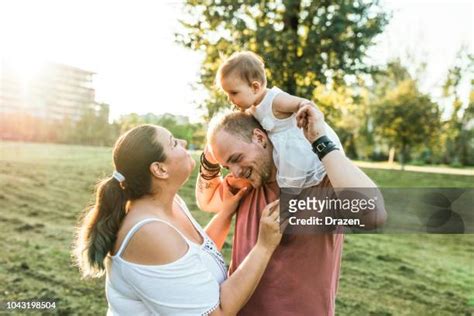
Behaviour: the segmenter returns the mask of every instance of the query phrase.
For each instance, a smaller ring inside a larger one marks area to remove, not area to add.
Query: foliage
[[[474,69],[474,55],[468,54],[463,47],[458,53],[455,65],[449,70],[445,81],[443,85],[443,93],[446,98],[451,101],[451,114],[449,118],[443,122],[442,145],[443,154],[442,158],[442,162],[454,165],[474,165],[474,79],[472,76]],[[471,79],[471,89],[467,105],[464,105],[459,94],[459,89],[462,82],[468,75]]]
[[[375,36],[381,33],[388,20],[387,14],[382,11],[377,1],[344,1],[332,2],[328,1],[318,2],[299,0],[238,1],[230,0],[213,1],[209,0],[185,0],[186,15],[181,21],[184,29],[177,36],[177,41],[185,46],[205,53],[205,58],[202,65],[200,83],[210,91],[210,97],[207,101],[208,119],[221,108],[229,106],[224,97],[213,88],[214,77],[221,60],[221,54],[226,55],[245,49],[253,51],[262,56],[266,63],[269,85],[279,87],[291,94],[309,98],[319,83],[335,82],[341,84],[344,74],[354,74],[370,71],[363,61],[367,49],[372,43]]]
[[[71,136],[71,142],[78,144],[96,145],[105,146],[113,144],[117,136],[118,128],[115,124],[109,124],[108,120],[109,116],[109,110],[108,105],[101,104],[95,109],[87,109],[82,115],[79,121],[73,127],[72,125],[73,132]]]
[[[141,124],[152,124],[159,125],[167,129],[177,138],[184,139],[192,149],[203,148],[205,136],[205,133],[203,125],[199,123],[193,124],[189,123],[188,118],[183,116],[177,116],[170,114],[157,115],[150,113],[143,115],[139,115],[135,113],[121,116],[117,123],[121,128],[121,133]]]
[[[0,138],[7,140],[16,140],[42,142],[68,143],[107,146],[112,145],[118,134],[117,126],[108,122],[109,110],[107,104],[100,104],[95,108],[86,108],[83,112],[81,117],[78,121],[74,121],[67,117],[61,120],[55,120],[36,117],[24,112],[8,113],[3,113],[0,117]]]
[[[199,123],[195,124],[190,124],[187,117],[168,114],[160,115],[149,114],[141,115],[133,113],[121,116],[115,123],[108,123],[109,114],[107,105],[102,105],[95,109],[90,108],[84,111],[80,119],[76,122],[72,121],[67,117],[62,120],[47,120],[31,116],[25,113],[8,113],[0,116],[0,138],[6,140],[13,140],[75,144],[103,146],[112,146],[121,133],[141,124],[154,124],[162,126],[168,129],[177,138],[186,139],[191,149],[202,148],[205,140],[205,129],[203,125]]]
[[[474,88],[471,82],[471,95],[467,104],[463,104],[460,88],[461,84],[470,78],[474,65],[472,56],[462,48],[459,53],[455,64],[448,72],[442,87],[443,95],[447,100],[449,106],[444,109],[445,115],[449,113],[448,117],[443,120],[442,109],[441,105],[436,105],[438,114],[435,114],[434,104],[430,105],[429,97],[418,92],[418,79],[414,79],[399,59],[389,61],[384,69],[379,69],[372,77],[373,85],[358,84],[360,90],[368,92],[368,103],[365,107],[366,118],[361,124],[356,148],[361,152],[369,153],[369,155],[359,155],[359,157],[377,159],[381,153],[387,152],[390,147],[398,142],[398,150],[402,151],[399,156],[406,162],[411,157],[411,163],[422,164],[437,164],[442,163],[460,167],[474,164],[474,118],[473,111]],[[386,116],[385,109],[394,110],[387,106],[387,102],[393,106],[397,95],[401,98],[403,89],[405,93],[406,105],[403,111],[399,105],[398,121],[394,122],[395,118]],[[404,127],[399,124],[411,122],[413,126],[408,134],[417,141],[403,149],[401,145],[401,133],[398,140],[394,139],[400,128],[409,128],[408,124]],[[431,120],[425,117],[414,115],[416,111],[425,112],[424,116],[431,116]],[[421,101],[425,106],[417,106]],[[387,158],[384,153],[381,158]],[[410,104],[414,107],[410,110]]]
[[[388,61],[386,65],[383,69],[380,69],[373,75],[374,85],[372,92],[372,99],[378,99],[383,98],[388,91],[395,89],[403,82],[407,80],[411,80],[412,78],[406,67],[404,66],[399,58]]]
[[[401,164],[406,163],[410,150],[415,146],[424,144],[430,147],[431,142],[439,131],[440,117],[439,109],[437,104],[433,103],[428,96],[421,93],[416,86],[416,82],[410,79],[405,79],[398,84],[394,89],[387,90],[381,101],[375,107],[373,115],[375,128],[375,132],[387,142],[389,146],[395,146],[399,151]]]
[[[366,102],[366,91],[360,89],[356,86],[340,85],[318,84],[313,92],[312,97],[316,104],[325,115],[325,120],[336,132],[340,139],[346,153],[351,158],[358,158],[359,154],[362,150],[359,145],[360,141],[360,132],[367,113],[366,112],[367,103]]]

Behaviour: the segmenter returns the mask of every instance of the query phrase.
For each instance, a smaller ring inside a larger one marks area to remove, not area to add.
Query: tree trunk
[[[287,51],[287,54],[292,54],[296,59],[297,55],[298,45],[298,38],[299,16],[301,8],[301,0],[288,0],[283,2],[285,6],[285,12],[283,16],[283,22],[284,24],[283,33],[287,32],[291,32],[291,41],[288,46],[283,49]],[[287,65],[288,78],[286,80],[286,92],[293,95],[297,94],[297,90],[295,74],[294,70],[299,68],[293,63]],[[294,58],[290,58],[286,61],[294,61]]]
[[[406,145],[402,145],[402,146],[399,157],[400,157],[401,170],[403,171],[404,170],[407,156],[408,146]]]
[[[395,147],[391,147],[389,151],[389,155],[388,162],[391,166],[394,162],[395,154]]]

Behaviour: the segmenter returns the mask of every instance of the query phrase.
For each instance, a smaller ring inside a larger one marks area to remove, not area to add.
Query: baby
[[[301,106],[311,102],[305,99],[290,95],[276,87],[267,88],[267,83],[264,65],[262,58],[251,52],[239,52],[233,54],[220,65],[216,77],[216,84],[225,91],[230,101],[242,111],[250,112],[260,123],[267,133],[273,145],[273,156],[277,171],[277,181],[280,189],[297,189],[292,191],[299,193],[301,189],[320,184],[326,173],[324,166],[313,151],[310,143],[304,136],[302,130],[297,127],[296,118],[296,113]],[[342,146],[337,136],[330,126],[326,124],[326,134],[342,151]]]

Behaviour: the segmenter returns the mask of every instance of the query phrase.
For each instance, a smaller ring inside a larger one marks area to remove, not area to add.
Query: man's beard
[[[264,184],[268,183],[270,179],[272,172],[272,160],[267,158],[267,156],[263,155],[260,161],[262,162],[257,165],[258,168],[254,169],[255,171],[260,170],[258,171],[259,177],[259,183],[256,183],[256,187],[260,187]]]

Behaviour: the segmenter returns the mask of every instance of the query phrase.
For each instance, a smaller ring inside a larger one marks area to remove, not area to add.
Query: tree
[[[190,148],[194,149],[197,148],[202,148],[204,141],[204,127],[200,123],[194,124],[190,123],[188,118],[183,116],[178,116],[167,113],[161,115],[157,115],[150,113],[143,115],[139,115],[134,113],[121,116],[117,123],[121,128],[121,134],[136,126],[143,124],[152,124],[161,126],[167,129],[177,138],[186,140]]]
[[[200,83],[211,92],[207,103],[208,117],[212,117],[220,108],[228,106],[225,97],[213,89],[214,77],[221,59],[220,54],[228,55],[244,49],[253,51],[262,56],[266,63],[269,85],[278,86],[289,93],[300,96],[310,98],[318,83],[341,82],[345,74],[355,74],[371,70],[363,62],[367,49],[373,42],[374,37],[382,31],[388,20],[387,14],[382,11],[377,1],[347,0],[335,2],[328,1],[274,0],[263,1],[207,0],[185,0],[186,14],[181,21],[184,30],[177,36],[177,41],[185,46],[205,53],[205,57],[202,65]]]
[[[412,77],[405,66],[404,66],[399,58],[397,58],[388,62],[384,69],[379,69],[377,72],[373,74],[374,86],[372,93],[372,99],[378,99],[383,98],[387,92],[391,90],[396,88],[403,82],[407,80],[412,80]]]
[[[444,149],[443,162],[455,165],[463,165],[474,164],[474,158],[471,156],[474,151],[474,145],[472,139],[474,126],[473,126],[473,94],[474,82],[471,78],[471,91],[467,105],[464,106],[460,93],[460,87],[463,81],[472,77],[472,72],[474,69],[474,55],[467,53],[467,49],[462,46],[457,55],[455,65],[449,69],[446,79],[443,85],[443,94],[445,98],[449,100],[451,113],[450,118],[443,122],[443,136],[442,141]]]
[[[474,165],[474,80],[471,80],[471,89],[469,97],[469,102],[467,107],[464,111],[462,119],[462,126],[460,140],[461,147],[460,158],[460,162],[464,165]]]
[[[395,151],[394,144],[389,144],[381,138],[380,140],[381,135],[374,135],[374,111],[376,111],[378,105],[385,96],[387,92],[396,89],[404,80],[412,80],[412,78],[406,67],[402,63],[400,58],[395,58],[387,63],[385,67],[378,68],[376,72],[372,73],[372,87],[366,87],[370,92],[368,95],[368,104],[366,110],[366,118],[364,122],[364,127],[362,132],[366,138],[367,142],[372,149],[372,153],[369,155],[378,160],[386,157],[381,149],[385,146],[389,146],[389,150],[387,153],[389,163],[392,163],[395,155]]]
[[[411,79],[405,79],[397,85],[394,89],[388,90],[382,100],[375,106],[373,114],[374,118],[375,132],[390,145],[399,150],[399,154],[400,162],[403,168],[412,148],[415,146],[424,144],[429,148],[432,141],[436,136],[440,126],[440,115],[438,105],[432,102],[428,96],[421,93],[418,89],[415,81]]]
[[[114,142],[117,136],[116,126],[108,123],[109,111],[109,105],[104,103],[99,103],[85,107],[78,122],[75,125],[72,136],[75,143],[90,145],[107,146],[113,145]]]
[[[331,85],[318,85],[313,93],[313,99],[317,105],[325,115],[325,120],[336,132],[346,153],[349,157],[354,159],[359,157],[358,153],[362,148],[357,146],[360,129],[365,116],[364,110],[366,105],[364,101],[363,91],[355,86],[353,87],[342,85],[335,87]]]

